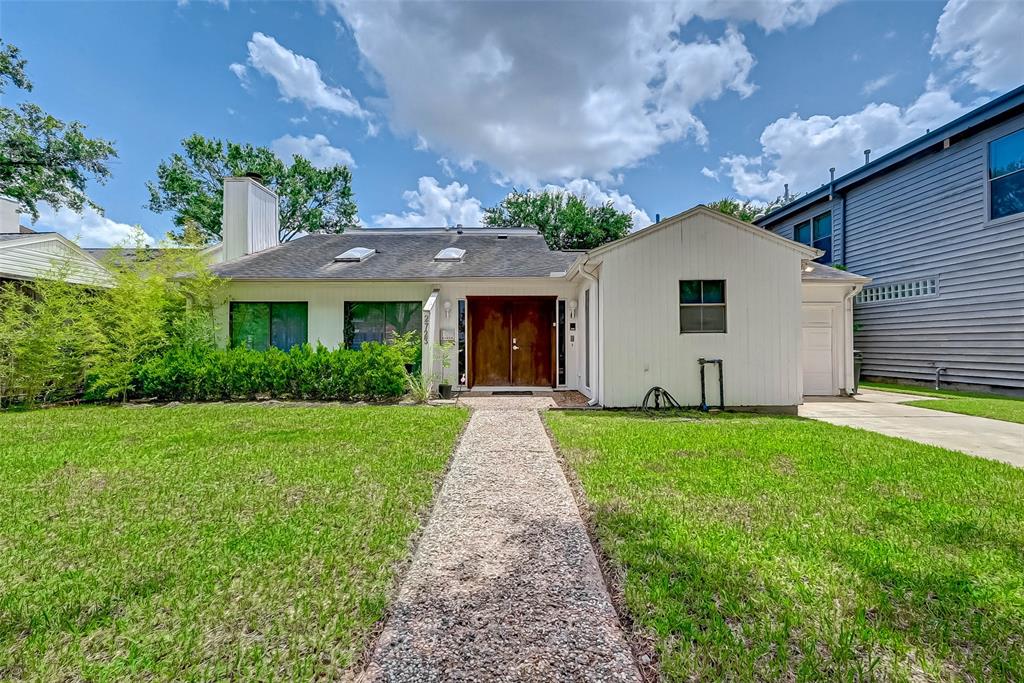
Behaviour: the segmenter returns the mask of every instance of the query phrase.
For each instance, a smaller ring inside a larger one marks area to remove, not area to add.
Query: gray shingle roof
[[[516,231],[503,232],[498,229],[467,231],[460,235],[453,229],[424,231],[398,230],[352,230],[340,235],[313,234],[263,251],[213,266],[212,271],[219,276],[239,280],[291,279],[298,280],[419,280],[440,278],[550,277],[551,273],[567,270],[578,254],[549,250],[544,239],[536,233],[522,234]],[[378,252],[363,262],[334,262],[335,257],[354,247],[373,248]],[[434,262],[434,256],[448,246],[467,250],[461,262]]]
[[[867,282],[871,279],[851,272],[834,268],[815,262],[810,261],[803,264],[801,275],[802,281],[843,282],[854,284],[860,282]]]

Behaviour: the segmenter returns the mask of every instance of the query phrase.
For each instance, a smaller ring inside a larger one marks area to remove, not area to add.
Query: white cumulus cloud
[[[761,153],[754,156],[735,154],[721,157],[721,171],[732,180],[735,191],[745,197],[769,201],[782,194],[784,183],[789,183],[791,193],[801,193],[815,189],[829,180],[829,167],[836,167],[837,177],[863,163],[863,150],[870,149],[875,158],[965,113],[969,108],[957,102],[946,91],[928,91],[908,106],[903,108],[889,103],[872,103],[855,113],[833,117],[818,115],[802,118],[795,114],[777,120],[766,127],[760,137]]]
[[[39,204],[40,218],[32,228],[37,231],[55,231],[77,242],[84,247],[135,246],[136,239],[141,239],[146,246],[154,246],[156,242],[153,237],[142,231],[139,227],[117,222],[102,215],[90,207],[86,207],[81,215],[67,208],[56,211],[48,204]]]
[[[435,177],[424,176],[419,179],[417,189],[404,192],[402,196],[409,210],[399,214],[387,213],[373,216],[372,223],[378,227],[441,227],[459,225],[474,227],[482,225],[483,209],[480,201],[469,195],[469,186],[454,181],[442,187]]]
[[[836,3],[829,0],[737,0],[728,2],[688,1],[673,3],[500,3],[496,2],[436,3],[367,3],[338,1],[336,6],[349,27],[366,62],[387,92],[391,125],[454,163],[484,162],[506,181],[529,185],[587,177],[605,181],[617,170],[635,165],[669,143],[685,140],[706,143],[709,131],[695,112],[699,104],[727,96],[748,97],[756,88],[750,77],[755,61],[736,23],[692,38],[681,39],[682,28],[693,18],[755,23],[767,31],[808,24]]]
[[[329,139],[324,134],[317,134],[311,137],[286,134],[276,139],[271,142],[271,150],[280,158],[287,163],[291,163],[293,155],[297,154],[306,158],[315,166],[319,168],[327,168],[337,165],[345,165],[351,169],[357,167],[350,152],[343,148],[332,146]]]
[[[357,119],[370,119],[370,113],[364,109],[348,89],[341,86],[328,85],[323,79],[319,66],[314,60],[294,52],[278,43],[275,39],[260,32],[255,32],[247,43],[248,53],[248,65],[259,72],[271,77],[276,81],[280,95],[287,101],[299,101],[311,109],[319,108]],[[245,83],[245,67],[239,64],[232,64],[229,68]]]
[[[862,88],[862,93],[866,95],[872,95],[876,92],[888,86],[895,79],[896,75],[891,73],[890,74],[886,74],[866,82]]]
[[[1021,85],[1024,77],[1024,4],[1017,0],[1003,2],[968,0],[949,0],[940,16],[931,50],[932,56],[947,60],[950,66],[960,70],[963,78],[981,90],[992,92],[1006,91]]]

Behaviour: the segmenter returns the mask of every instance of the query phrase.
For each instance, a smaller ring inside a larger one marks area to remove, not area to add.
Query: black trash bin
[[[853,353],[854,377],[854,384],[853,393],[857,394],[859,390],[859,386],[863,361],[863,356],[862,352],[858,350],[854,350]]]

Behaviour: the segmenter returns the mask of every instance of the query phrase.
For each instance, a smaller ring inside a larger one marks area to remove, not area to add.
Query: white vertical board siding
[[[437,288],[439,292],[432,316],[430,338],[424,348],[437,347],[442,329],[457,330],[458,300],[474,296],[540,296],[555,297],[571,300],[577,296],[577,285],[560,278],[544,279],[515,279],[432,282],[332,282],[262,281],[258,282],[230,281],[225,286],[225,301],[216,310],[220,341],[225,346],[229,339],[229,301],[266,302],[308,302],[308,340],[311,345],[321,344],[333,348],[344,344],[344,305],[346,301],[411,301],[426,302],[432,291]],[[576,355],[581,347],[579,343],[567,347],[567,388],[575,388],[578,369]],[[438,378],[442,376],[439,359],[432,354],[424,359],[424,366]],[[449,382],[457,385],[458,359],[453,350],[452,363],[444,378]],[[450,315],[445,318],[444,301],[451,301]]]
[[[60,238],[53,236],[46,238],[31,236],[0,249],[0,277],[27,280],[34,280],[59,274],[71,283],[90,285],[103,285],[109,283],[109,273],[95,261],[76,249],[62,242]]]
[[[224,178],[224,197],[222,221],[223,253],[223,260],[230,260],[275,246],[279,241],[279,215],[277,195],[254,180],[243,178]]]
[[[727,406],[795,406],[801,402],[800,361],[801,310],[800,254],[781,244],[705,214],[694,214],[645,237],[630,241],[601,255],[602,341],[603,404],[610,407],[638,406],[651,386],[663,386],[683,405],[695,406],[700,403],[699,358],[723,358]],[[681,334],[679,330],[679,280],[726,280],[727,333]],[[708,404],[718,402],[717,368],[707,366]]]

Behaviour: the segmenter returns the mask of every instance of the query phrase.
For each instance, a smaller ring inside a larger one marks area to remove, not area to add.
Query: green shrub
[[[303,345],[294,347],[288,352],[273,348],[263,352],[241,347],[226,349],[174,349],[143,363],[134,382],[137,397],[193,401],[228,399],[254,399],[260,397],[289,398],[316,400],[346,400],[356,398],[379,400],[401,397],[407,388],[402,352],[390,346],[368,342],[359,350]]]

